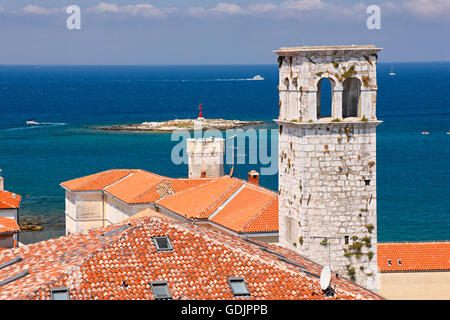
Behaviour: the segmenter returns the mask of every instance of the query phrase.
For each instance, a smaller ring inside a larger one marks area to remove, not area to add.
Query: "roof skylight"
[[[168,285],[166,281],[152,281],[151,283],[151,287],[153,295],[156,300],[167,299],[172,299],[172,298]]]
[[[250,293],[243,277],[228,277],[228,282],[235,297],[236,296],[245,296],[250,295]]]
[[[165,236],[166,237],[154,237],[153,239],[156,247],[158,251],[168,251],[173,250],[173,248],[170,240],[169,237]]]
[[[69,289],[65,287],[61,287],[59,288],[52,288],[51,290],[51,294],[52,300],[70,300],[70,296]]]

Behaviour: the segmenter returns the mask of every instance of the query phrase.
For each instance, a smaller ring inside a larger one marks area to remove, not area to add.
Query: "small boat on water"
[[[251,80],[264,80],[264,78],[260,75],[259,74],[250,79]]]
[[[397,74],[393,72],[393,68],[391,65],[391,72],[389,74],[390,76],[394,76]]]
[[[430,133],[427,131],[423,131],[422,134],[427,135]]]
[[[26,121],[26,125],[39,125],[39,123],[33,120],[28,120],[30,121]]]

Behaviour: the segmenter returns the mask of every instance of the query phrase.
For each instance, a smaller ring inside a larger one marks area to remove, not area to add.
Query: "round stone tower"
[[[381,49],[371,46],[353,46],[302,47],[284,48],[277,50],[279,70],[280,115],[276,121],[279,126],[279,222],[280,244],[323,265],[329,265],[331,270],[369,289],[377,289],[377,259],[376,166],[376,128],[381,122],[376,119],[376,104],[377,82],[376,76],[377,54]],[[331,105],[329,113],[325,113],[322,85],[323,81],[330,81],[331,95],[328,99]]]

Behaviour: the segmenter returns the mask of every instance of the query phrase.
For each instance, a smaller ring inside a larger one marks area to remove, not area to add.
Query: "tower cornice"
[[[374,128],[383,122],[379,120],[371,121],[345,121],[345,120],[338,122],[329,121],[319,122],[303,122],[283,120],[277,119],[272,120],[279,125],[296,128],[313,129],[324,129],[331,126],[338,127],[345,127],[350,126],[362,128]]]

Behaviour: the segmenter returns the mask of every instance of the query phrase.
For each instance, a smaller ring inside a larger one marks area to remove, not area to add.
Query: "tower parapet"
[[[376,72],[377,54],[381,49],[371,45],[363,46],[346,46],[304,47],[281,48],[274,52],[279,56],[280,76],[279,86],[280,96],[280,120],[284,120],[304,122],[313,121],[330,121],[334,119],[357,118],[371,120],[376,120],[376,99],[377,85]],[[332,89],[332,105],[331,116],[321,114],[320,103],[320,84],[324,78],[330,81]]]
[[[282,48],[274,52],[279,55],[279,72],[280,116],[276,121],[279,126],[279,222],[280,244],[297,252],[323,265],[329,265],[331,270],[353,280],[367,288],[376,289],[377,259],[376,245],[377,241],[376,190],[376,127],[381,123],[376,116],[376,95],[377,89],[376,72],[377,54],[381,49],[371,46],[352,46],[304,47]],[[321,114],[321,81],[326,78],[331,83],[331,114]]]
[[[212,177],[219,177],[224,175],[224,165],[225,139],[211,137],[209,138],[191,139],[187,139],[188,168],[189,178]]]

